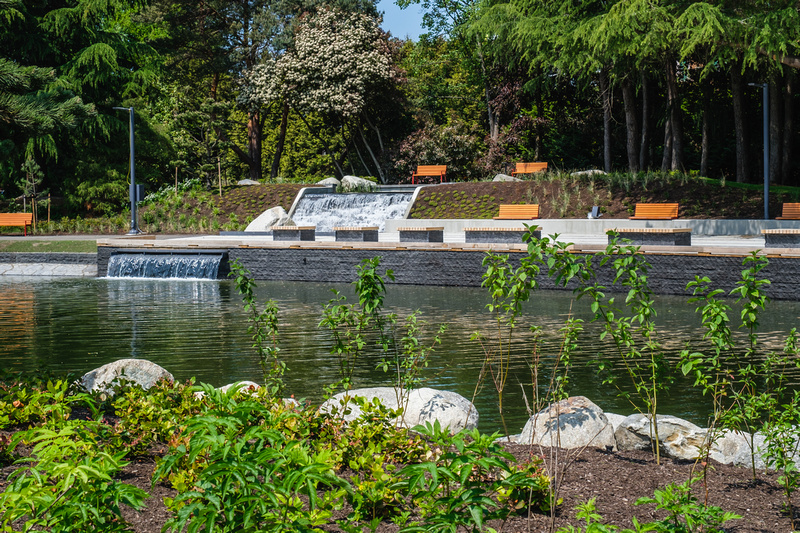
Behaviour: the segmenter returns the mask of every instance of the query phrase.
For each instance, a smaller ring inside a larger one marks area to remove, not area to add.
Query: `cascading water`
[[[299,202],[292,217],[297,226],[307,226],[316,225],[316,232],[332,232],[334,226],[376,226],[383,232],[386,219],[403,218],[406,209],[412,197],[412,192],[382,192],[378,193],[345,193],[307,194]]]
[[[106,277],[113,278],[154,278],[217,279],[223,254],[208,254],[121,253],[110,256]]]

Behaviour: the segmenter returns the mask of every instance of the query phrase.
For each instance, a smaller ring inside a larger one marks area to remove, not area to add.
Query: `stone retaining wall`
[[[238,259],[257,280],[328,282],[352,282],[356,277],[356,267],[363,259],[382,256],[382,268],[393,270],[398,284],[479,287],[482,283],[484,251],[452,250],[347,249],[326,248],[229,248],[229,260]],[[651,289],[656,294],[687,295],[686,286],[696,276],[709,276],[714,286],[730,291],[741,278],[743,256],[684,255],[648,253],[646,257],[651,266],[648,277]],[[761,274],[773,282],[765,291],[773,299],[800,300],[800,258],[773,257]],[[118,248],[99,247],[97,256],[98,276],[105,276],[109,258]],[[551,289],[559,288],[544,274],[539,275],[540,288]],[[612,286],[611,270],[605,269],[600,272],[600,282],[607,286]],[[524,254],[520,252],[509,252],[515,268]]]

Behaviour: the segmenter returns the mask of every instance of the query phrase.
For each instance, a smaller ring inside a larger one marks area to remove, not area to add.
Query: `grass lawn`
[[[0,252],[69,252],[96,253],[97,249],[96,241],[92,240],[55,240],[51,241],[45,240],[3,240],[0,237]]]

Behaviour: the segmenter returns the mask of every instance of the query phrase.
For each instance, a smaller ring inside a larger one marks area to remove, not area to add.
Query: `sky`
[[[391,32],[392,36],[403,39],[408,37],[415,41],[418,40],[419,36],[423,31],[421,27],[422,17],[422,12],[420,7],[417,3],[402,10],[390,0],[380,0],[378,4],[378,10],[384,13],[382,28],[387,31]]]

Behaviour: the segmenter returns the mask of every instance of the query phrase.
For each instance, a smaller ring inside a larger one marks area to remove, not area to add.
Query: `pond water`
[[[239,380],[260,381],[260,368],[247,331],[248,324],[232,281],[213,281],[128,279],[45,279],[0,277],[0,365],[7,370],[24,372],[39,368],[61,373],[83,373],[119,358],[144,358],[163,366],[182,381],[191,378],[217,386]],[[487,296],[483,289],[387,285],[386,308],[403,318],[418,308],[422,320],[428,322],[422,337],[430,339],[441,322],[449,326],[423,374],[427,386],[455,391],[476,401],[483,431],[503,430],[497,407],[497,392],[489,376],[476,388],[486,352],[479,342],[470,338],[478,330],[491,340],[493,320],[485,307]],[[547,368],[560,349],[559,331],[570,314],[587,320],[570,376],[570,394],[587,396],[607,411],[628,415],[634,410],[609,387],[602,385],[590,361],[599,353],[612,353],[610,343],[599,340],[600,326],[590,323],[587,304],[564,292],[539,292],[527,303],[513,342],[511,367],[505,394],[506,420],[509,432],[518,433],[527,419],[526,398],[532,399],[531,346],[530,325],[542,326],[544,334],[540,352]],[[331,334],[318,326],[324,304],[332,297],[331,289],[340,290],[353,301],[350,285],[285,282],[258,282],[258,300],[275,299],[280,307],[280,353],[287,363],[286,393],[316,403],[322,399],[324,386],[337,380],[338,366],[330,352]],[[687,341],[700,342],[699,318],[684,298],[658,297],[657,306],[661,337],[668,357],[675,360]],[[687,379],[677,377],[669,394],[660,400],[659,412],[684,417],[703,425],[710,405]],[[800,302],[772,302],[761,320],[761,342],[779,350],[787,332],[798,324]],[[380,355],[371,350],[358,362],[353,383],[358,387],[391,385],[391,377],[375,368]],[[539,382],[545,384],[550,375],[544,370]],[[791,375],[792,383],[800,383],[800,375]]]

